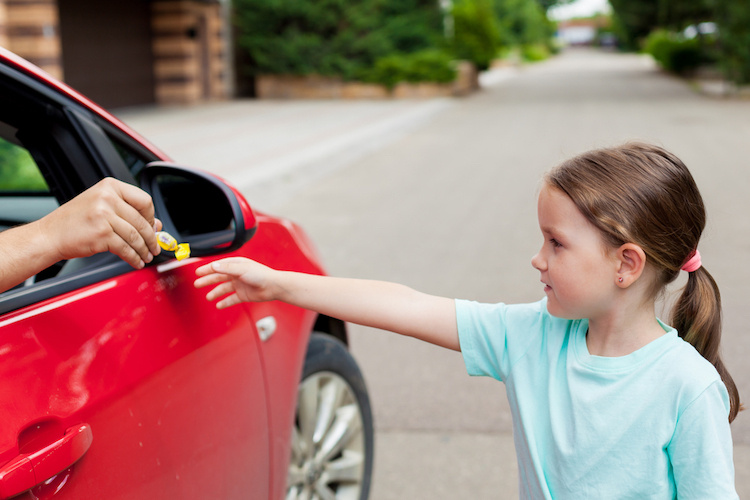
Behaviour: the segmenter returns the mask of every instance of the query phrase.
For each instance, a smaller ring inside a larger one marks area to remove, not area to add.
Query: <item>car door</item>
[[[192,285],[200,257],[181,261],[163,257],[143,270],[134,270],[111,255],[105,254],[58,264],[0,296],[0,466],[0,499],[22,493],[19,498],[132,499],[157,498],[268,498],[269,444],[265,381],[255,326],[243,308],[218,313]],[[28,77],[0,67],[0,225],[6,228],[38,218],[106,175],[132,182],[143,164],[154,159],[123,132],[103,129],[91,113]]]

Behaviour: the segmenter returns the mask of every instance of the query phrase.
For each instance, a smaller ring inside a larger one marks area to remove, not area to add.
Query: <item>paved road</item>
[[[745,305],[750,272],[744,264],[750,252],[750,102],[716,99],[697,94],[686,83],[660,73],[646,57],[585,51],[571,51],[551,61],[520,69],[503,69],[486,76],[486,89],[467,98],[420,101],[360,101],[234,102],[183,109],[125,110],[119,116],[182,162],[213,170],[237,184],[257,207],[290,217],[303,224],[318,244],[332,274],[400,281],[426,292],[485,301],[531,301],[542,296],[538,276],[529,263],[540,242],[535,216],[535,195],[541,173],[571,155],[587,149],[638,139],[658,143],[677,153],[693,171],[708,207],[709,223],[701,245],[704,262],[721,286],[725,307],[724,358],[744,397],[750,399],[750,309]],[[370,386],[378,432],[373,500],[409,499],[508,498],[517,497],[515,457],[512,444],[510,416],[501,383],[467,377],[459,355],[387,333],[352,326],[352,345]],[[739,496],[750,496],[750,413],[741,415],[733,426]]]

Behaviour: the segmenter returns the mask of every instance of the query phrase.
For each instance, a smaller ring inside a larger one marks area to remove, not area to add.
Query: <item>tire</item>
[[[288,475],[286,500],[364,500],[368,498],[372,475],[374,436],[373,423],[368,393],[361,373],[354,359],[342,342],[326,334],[313,333],[309,343],[298,394],[297,408],[292,433],[292,451]]]

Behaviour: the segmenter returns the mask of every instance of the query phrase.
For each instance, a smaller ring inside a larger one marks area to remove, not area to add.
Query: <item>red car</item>
[[[276,268],[323,274],[315,248],[300,228],[290,221],[254,212],[240,193],[210,174],[171,165],[168,157],[90,101],[13,54],[0,49],[0,230],[35,220],[103,178],[112,177],[140,186],[153,196],[157,216],[177,241],[190,243],[193,257],[178,262],[166,252],[145,268],[138,271],[109,253],[61,262],[0,295],[0,498],[54,499],[365,499],[368,495],[372,467],[373,429],[368,395],[358,367],[346,348],[347,334],[343,322],[277,302],[246,304],[218,312],[193,285],[195,268],[220,253],[246,256]]]

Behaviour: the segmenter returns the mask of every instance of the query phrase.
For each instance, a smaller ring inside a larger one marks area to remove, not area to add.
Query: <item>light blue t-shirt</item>
[[[469,375],[488,375],[504,382],[512,413],[521,498],[530,499],[675,499],[735,499],[732,441],[728,421],[729,403],[727,391],[714,367],[671,328],[662,324],[667,333],[626,357],[590,356],[586,343],[588,320],[564,320],[548,314],[545,299],[537,303],[520,305],[488,304],[457,300],[456,307],[460,344]]]

